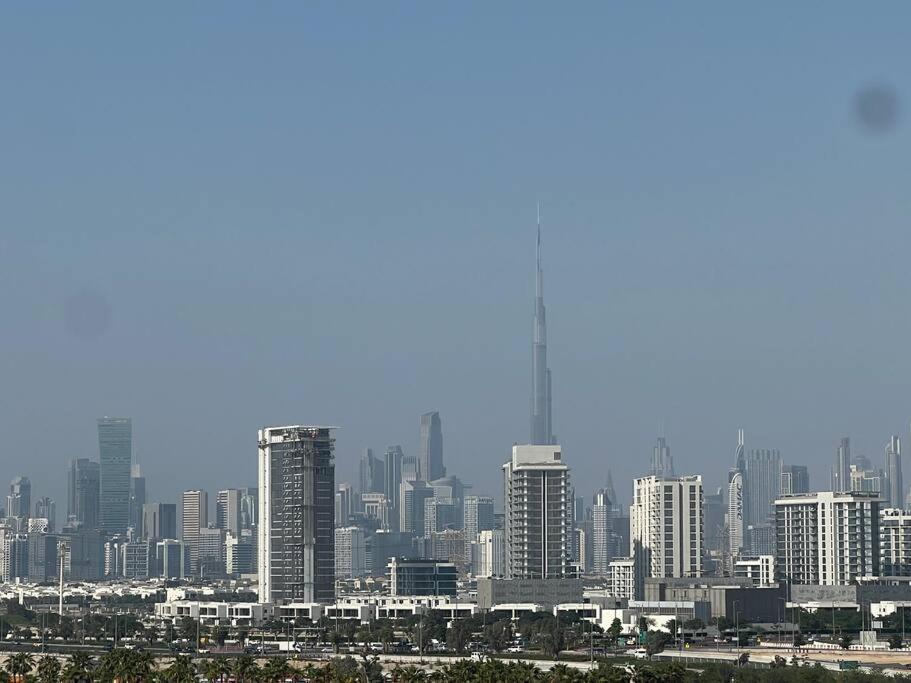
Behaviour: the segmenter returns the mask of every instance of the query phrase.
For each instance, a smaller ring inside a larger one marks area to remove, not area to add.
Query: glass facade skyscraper
[[[113,418],[106,417],[98,419],[99,454],[100,460],[100,490],[99,501],[101,530],[111,533],[125,533],[130,522],[131,465],[132,445],[132,426],[130,418]]]

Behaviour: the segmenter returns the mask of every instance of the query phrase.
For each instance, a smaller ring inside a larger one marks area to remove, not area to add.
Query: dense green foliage
[[[125,683],[196,683],[198,674],[209,682],[274,683],[291,680],[319,683],[381,683],[386,680],[402,683],[614,683],[785,683],[882,683],[896,679],[857,671],[833,672],[818,666],[799,666],[796,659],[791,663],[778,656],[771,668],[750,668],[748,656],[743,656],[740,667],[723,664],[691,665],[687,668],[675,663],[616,664],[604,659],[589,673],[558,662],[546,671],[528,662],[493,660],[479,662],[466,659],[442,666],[436,665],[427,669],[411,665],[395,665],[384,680],[382,667],[375,656],[345,657],[326,662],[292,662],[282,657],[273,657],[260,664],[252,657],[216,658],[194,662],[188,657],[178,656],[168,665],[157,671],[151,657],[142,651],[117,649],[95,659],[81,653],[65,658],[45,656],[38,660],[26,653],[17,653],[8,657],[0,681],[44,682],[111,683],[116,680]]]

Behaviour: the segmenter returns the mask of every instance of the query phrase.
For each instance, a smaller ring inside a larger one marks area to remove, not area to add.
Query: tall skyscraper
[[[183,493],[181,530],[182,534],[181,539],[184,543],[189,561],[190,575],[197,575],[199,571],[199,556],[200,530],[208,526],[208,496],[207,491],[197,490],[187,490]]]
[[[142,474],[139,463],[132,465],[130,485],[130,525],[137,536],[141,533],[143,508],[147,500],[146,485],[146,479]]]
[[[856,491],[880,493],[886,498],[889,496],[887,479],[882,469],[876,470],[873,469],[867,470],[860,469],[858,465],[852,464],[850,467],[850,481],[851,483],[849,491]]]
[[[729,534],[729,550],[732,557],[739,556],[744,546],[744,524],[743,485],[743,475],[739,470],[734,469],[729,472],[727,521]]]
[[[781,480],[781,495],[800,494],[810,492],[808,467],[801,465],[789,465],[782,467]]]
[[[374,457],[372,448],[366,448],[359,465],[360,493],[385,493],[385,478],[384,463],[381,459]]]
[[[334,530],[335,548],[335,574],[338,579],[350,579],[363,576],[367,573],[366,560],[366,543],[364,531],[357,527],[339,527]]]
[[[426,413],[421,416],[419,463],[420,477],[428,481],[432,481],[444,477],[446,472],[443,462],[443,441],[440,416],[438,412],[434,411]]]
[[[413,455],[404,455],[402,459],[401,478],[402,482],[422,480],[419,460],[417,456]]]
[[[850,473],[851,458],[850,443],[850,439],[844,436],[841,440],[836,452],[836,460],[834,469],[833,488],[834,492],[851,492]]]
[[[403,480],[402,473],[404,455],[401,446],[396,445],[387,447],[385,454],[385,468],[384,480],[386,501],[391,509],[392,515],[389,521],[391,530],[398,530],[400,507],[399,501],[400,495],[400,488]]]
[[[10,488],[10,493],[7,497],[7,503],[6,508],[8,517],[28,519],[31,515],[31,484],[28,477],[16,477],[11,481]]]
[[[258,498],[259,492],[257,487],[246,487],[241,490],[241,530],[251,530],[255,528],[257,524],[258,514]]]
[[[739,556],[744,546],[744,501],[743,478],[746,470],[745,447],[745,436],[744,429],[740,428],[737,435],[737,445],[735,451],[735,466],[728,473],[727,507],[728,549],[730,559]]]
[[[659,437],[653,451],[650,474],[657,477],[662,478],[666,477],[671,478],[675,477],[673,461],[669,446],[667,444],[666,438]]]
[[[417,536],[422,536],[425,528],[425,502],[433,498],[434,490],[426,482],[418,480],[402,481],[400,486],[399,503],[399,523],[397,528],[401,531],[411,533]]]
[[[902,509],[904,500],[901,454],[901,442],[899,436],[892,436],[886,446],[885,453],[885,473],[888,485],[887,489],[883,492],[888,498],[888,507]]]
[[[703,491],[701,475],[674,478],[643,477],[634,480],[633,503],[630,508],[631,554],[635,559],[638,575],[637,586],[641,587],[647,577],[702,577],[703,539]]]
[[[68,474],[68,496],[67,515],[68,521],[74,521],[87,529],[97,529],[99,525],[100,467],[99,463],[88,459],[81,458],[72,460]]]
[[[487,496],[465,496],[463,507],[463,527],[466,539],[474,539],[481,531],[490,530],[495,527],[494,506],[494,498]]]
[[[707,552],[721,554],[726,548],[728,539],[724,536],[726,512],[724,502],[724,495],[725,491],[723,487],[719,487],[712,492],[704,492],[703,520],[704,524],[704,546]]]
[[[141,529],[142,539],[150,541],[157,541],[165,539],[177,540],[177,523],[176,504],[170,503],[148,503],[143,506],[143,520]]]
[[[776,574],[778,579],[796,584],[839,585],[851,585],[863,578],[880,576],[880,499],[877,493],[849,492],[820,492],[790,496],[776,500],[776,534],[777,541]]]
[[[744,501],[744,528],[751,526],[760,526],[769,524],[774,515],[774,501],[780,496],[781,476],[781,459],[779,450],[760,449],[750,451],[746,461],[746,467],[743,477]]]
[[[112,418],[107,417],[98,419],[98,428],[100,463],[100,527],[110,534],[125,533],[130,523],[130,495],[132,444],[132,427],[130,418]]]
[[[241,526],[241,503],[242,491],[239,489],[226,489],[219,491],[216,495],[216,527],[239,537]]]
[[[49,532],[53,533],[55,529],[56,515],[56,506],[55,501],[50,498],[45,496],[36,501],[35,506],[35,513],[34,517],[47,519],[49,523]]]
[[[552,418],[552,381],[551,372],[547,364],[547,342],[545,309],[543,295],[543,275],[541,253],[541,232],[539,211],[538,220],[536,258],[536,290],[532,358],[532,399],[531,422],[531,445],[554,445],[556,441],[553,431]]]
[[[592,565],[594,573],[603,576],[607,575],[611,559],[610,544],[611,527],[610,522],[610,501],[604,488],[594,494],[592,509]]]
[[[570,493],[569,468],[562,459],[561,448],[557,445],[515,445],[509,462],[503,464],[504,484],[506,558],[506,573],[509,578],[567,578],[571,573],[572,503]]]
[[[259,598],[261,602],[277,602],[287,600],[306,602],[326,602],[335,599],[334,575],[335,567],[334,544],[334,494],[335,490],[334,439],[331,435],[331,427],[309,426],[285,426],[260,429],[258,434],[259,482],[259,535],[258,550]]]

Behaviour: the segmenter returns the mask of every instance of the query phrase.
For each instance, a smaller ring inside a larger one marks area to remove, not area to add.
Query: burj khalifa
[[[547,346],[545,308],[543,298],[543,274],[541,262],[541,231],[539,210],[538,215],[536,258],[537,262],[535,307],[532,360],[531,445],[551,445],[556,443],[552,427],[552,383],[551,372],[547,365]]]

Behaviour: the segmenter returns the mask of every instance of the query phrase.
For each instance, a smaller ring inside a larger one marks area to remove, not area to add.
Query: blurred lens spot
[[[107,299],[99,293],[90,291],[83,291],[73,295],[66,299],[63,310],[65,327],[72,335],[83,338],[92,338],[99,337],[107,331],[111,323],[112,309]]]
[[[870,132],[881,133],[889,131],[896,125],[899,115],[899,101],[897,95],[891,87],[883,85],[871,85],[865,87],[858,92],[855,98],[855,113],[861,127]]]

